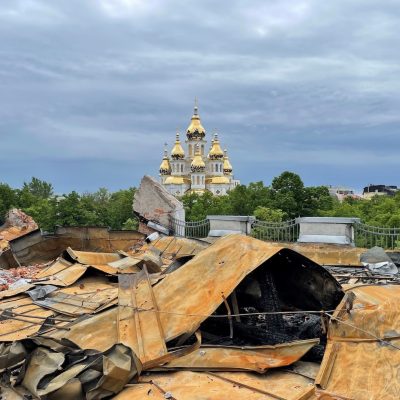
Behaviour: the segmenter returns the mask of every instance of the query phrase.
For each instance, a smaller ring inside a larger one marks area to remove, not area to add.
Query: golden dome
[[[208,155],[209,159],[214,160],[218,160],[223,158],[224,156],[224,154],[220,146],[220,144],[218,139],[218,135],[216,132],[214,135],[214,138],[212,142],[212,146]]]
[[[226,148],[224,151],[224,157],[223,170],[224,174],[228,175],[232,173],[233,169],[228,157]]]
[[[203,139],[205,136],[205,130],[201,123],[200,118],[198,114],[198,108],[197,104],[195,104],[194,111],[194,113],[191,119],[191,121],[187,129],[187,137],[189,140],[196,139]]]
[[[164,150],[164,156],[162,162],[160,166],[159,171],[161,175],[169,175],[171,171],[170,163],[169,160],[167,152],[167,150]]]
[[[184,151],[181,145],[179,138],[179,133],[176,133],[176,139],[175,144],[172,150],[171,154],[171,158],[175,160],[180,160],[184,159],[185,155]]]
[[[191,164],[191,171],[194,172],[204,172],[205,170],[205,164],[201,156],[200,149],[199,145],[197,144],[195,147],[195,155]]]

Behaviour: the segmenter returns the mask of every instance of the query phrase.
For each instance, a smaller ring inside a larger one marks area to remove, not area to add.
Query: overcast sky
[[[307,185],[333,184],[359,188],[370,183],[399,184],[400,160],[400,4],[398,0],[141,0],[1,0],[0,13],[0,180],[16,187],[32,176],[51,181],[59,193],[75,190],[82,192],[105,186],[113,190],[137,185],[144,174],[157,176],[164,142],[172,145],[177,128],[185,132],[192,114],[194,97],[198,96],[200,113],[209,140],[214,131],[218,131],[223,147],[228,147],[236,178],[245,183],[262,180],[268,185],[272,178],[285,170],[298,172]]]

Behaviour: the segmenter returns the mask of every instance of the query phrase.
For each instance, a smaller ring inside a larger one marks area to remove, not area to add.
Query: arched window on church
[[[211,172],[214,172],[214,164],[211,164]]]
[[[183,164],[181,164],[181,173],[183,173]]]
[[[200,178],[198,175],[196,181],[197,181],[197,185],[201,184],[200,183]]]
[[[192,146],[193,145],[189,144],[189,154],[191,157],[193,153],[192,152]]]
[[[204,155],[204,145],[205,144],[201,145],[201,155]]]

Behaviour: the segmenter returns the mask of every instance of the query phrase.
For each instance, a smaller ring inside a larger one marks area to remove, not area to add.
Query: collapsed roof
[[[206,241],[167,237],[148,243],[137,238],[122,251],[94,252],[68,247],[53,261],[42,266],[33,278],[0,293],[0,363],[2,394],[17,399],[27,395],[43,398],[65,399],[128,398],[224,399],[231,395],[240,398],[315,399],[322,395],[337,398],[370,399],[364,390],[360,398],[359,385],[348,381],[358,370],[368,372],[362,364],[364,351],[373,351],[376,368],[389,355],[395,362],[398,357],[398,286],[360,287],[345,292],[337,281],[326,269],[299,253],[240,235],[229,235],[210,245]],[[370,392],[381,394],[377,398],[395,399],[400,390],[396,383],[385,398],[386,379],[367,378]],[[399,364],[394,362],[386,365],[385,374],[392,376]],[[344,378],[344,368],[352,373]],[[68,244],[65,235],[61,243]],[[357,358],[350,357],[355,350]]]

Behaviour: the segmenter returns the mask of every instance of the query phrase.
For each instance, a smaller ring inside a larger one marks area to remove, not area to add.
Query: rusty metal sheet
[[[141,270],[142,269],[137,266],[142,262],[142,259],[129,256],[122,258],[119,260],[108,263],[108,265],[116,269],[121,273],[131,273],[140,272]]]
[[[77,263],[74,264],[62,258],[58,258],[49,266],[44,269],[36,275],[34,280],[35,284],[51,284],[57,286],[68,286],[76,282],[86,271],[87,267]]]
[[[119,342],[124,344],[132,349],[144,365],[149,362],[157,359],[167,354],[167,350],[165,342],[159,314],[152,311],[146,312],[139,312],[138,308],[145,304],[149,307],[157,309],[157,304],[154,304],[154,298],[152,295],[152,287],[144,272],[140,274],[119,276],[119,301],[118,316]],[[141,281],[143,289],[140,292],[140,297],[139,299],[137,288]]]
[[[95,313],[98,309],[102,308],[107,304],[117,298],[118,289],[114,288],[106,289],[94,293],[84,294],[77,293],[75,294],[70,294],[59,291],[52,293],[42,300],[37,300],[33,302],[41,307],[50,309],[58,312],[58,313],[72,316],[76,316]]]
[[[0,312],[7,309],[16,309],[16,308],[28,305],[32,305],[33,304],[32,299],[28,296],[23,295],[19,295],[11,298],[3,299],[0,303]]]
[[[346,296],[335,312],[329,325],[328,338],[328,343],[316,382],[322,388],[321,393],[335,394],[340,398],[347,398],[361,400],[380,399],[391,400],[400,399],[400,382],[398,378],[400,359],[400,285],[372,286],[357,287],[347,293]],[[350,303],[354,304],[353,309],[348,311]]]
[[[47,317],[51,316],[53,312],[42,308],[35,305],[29,297],[26,298],[8,302],[1,302],[0,305],[3,311],[3,317],[8,319],[0,320],[0,341],[6,342],[7,341],[15,341],[24,339],[38,332]],[[12,314],[15,317],[11,318]]]
[[[272,257],[277,256],[276,262],[290,259],[303,274],[305,269],[318,270],[322,280],[318,285],[318,290],[324,291],[330,284],[337,290],[338,284],[325,270],[298,254],[284,249],[271,249],[261,241],[240,235],[234,235],[221,239],[200,253],[178,270],[166,276],[155,285],[150,286],[148,280],[143,272],[134,276],[120,276],[119,307],[118,327],[120,334],[120,341],[133,349],[143,363],[145,369],[151,368],[151,364],[160,365],[159,358],[166,355],[165,342],[183,335],[187,335],[196,331],[202,321],[215,311],[223,301],[222,294],[229,296],[245,276]],[[288,343],[286,350],[282,350],[281,357],[287,355],[296,359],[316,343],[307,341],[300,345],[298,354],[294,356],[295,352]],[[245,358],[246,351],[240,352],[232,348],[225,352],[230,358],[228,362],[234,369],[239,363],[238,358]],[[252,354],[248,350],[248,364],[243,364],[242,368],[249,366],[253,355],[253,363],[260,359],[259,353]],[[295,266],[288,264],[290,270],[294,271]],[[218,355],[216,350],[214,357],[217,363]],[[260,352],[267,348],[260,346]],[[305,290],[303,296],[308,296]],[[220,355],[224,352],[220,349]]]
[[[11,297],[15,296],[15,295],[23,293],[35,287],[34,286],[34,285],[28,283],[23,285],[22,285],[14,289],[10,289],[2,291],[0,291],[0,300],[5,299],[3,298]]]
[[[40,271],[35,277],[34,284],[50,284],[63,287],[69,286],[73,284],[84,275],[88,268],[93,268],[106,274],[113,275],[121,273],[133,273],[138,271],[138,268],[133,266],[122,269],[116,268],[107,264],[85,265],[78,263],[72,263],[62,258],[58,258],[49,266]]]
[[[102,352],[107,350],[112,346],[118,342],[118,328],[117,324],[118,308],[111,308],[102,312],[77,321],[70,326],[68,331],[52,330],[43,334],[45,337],[49,337],[55,339],[68,339],[83,349],[94,349]]]
[[[283,246],[299,253],[321,265],[330,265],[353,266],[362,266],[360,259],[360,255],[366,251],[366,249],[349,246],[341,246],[330,244],[304,243],[288,243],[266,242],[271,248],[278,248]]]
[[[153,288],[156,301],[160,308],[160,318],[166,341],[173,339],[187,332],[194,332],[199,326],[222,302],[222,293],[226,298],[244,278],[263,263],[276,255],[283,259],[292,258],[299,265],[308,265],[310,269],[317,269],[322,278],[318,283],[320,292],[324,297],[328,292],[328,288],[339,287],[336,281],[325,270],[304,257],[287,249],[271,247],[267,244],[251,237],[240,235],[230,235],[220,239],[199,254],[176,271],[168,275]],[[302,284],[293,278],[291,283],[294,291],[297,284]],[[139,307],[148,308],[147,304],[138,302]],[[140,297],[141,285],[136,296]],[[301,268],[304,272],[307,268]],[[150,330],[150,326],[145,328]]]
[[[34,232],[15,239],[10,244],[13,249],[0,255],[0,265],[6,268],[15,267],[19,266],[18,262],[23,265],[29,265],[39,263],[45,263],[55,259],[68,247],[78,250],[87,251],[91,251],[114,252],[118,250],[127,250],[136,244],[142,244],[145,237],[144,235],[134,231],[111,231],[106,228],[96,227],[57,227],[54,234],[41,234],[39,230],[36,238]]]
[[[99,313],[116,304],[118,295],[118,288],[117,284],[109,282],[105,277],[99,276],[95,276],[81,279],[71,286],[59,289],[57,292],[52,292],[57,296],[53,297],[49,296],[45,299],[48,303],[40,303],[41,306],[45,307],[64,315],[76,317],[85,314],[92,314]],[[107,350],[107,339],[110,347],[117,342],[113,340],[112,330],[116,322],[109,317],[116,319],[115,308],[114,313],[106,314],[108,320],[104,321],[101,313],[99,318],[88,318],[85,320],[79,319],[71,324],[68,331],[62,330],[53,330],[47,331],[44,335],[49,337],[60,338],[66,337],[73,341],[77,338],[75,335],[79,335],[79,329],[87,329],[86,335],[81,334],[83,341],[76,343],[85,349],[92,348],[102,351]],[[94,344],[98,338],[100,342],[99,346],[89,347]],[[97,332],[101,332],[102,337],[97,337]],[[105,329],[108,322],[108,331]],[[74,321],[73,317],[70,322]]]
[[[166,373],[153,373],[140,377],[138,383],[130,386],[114,397],[115,400],[148,399],[162,400],[166,398],[184,400],[202,400],[207,399],[218,400],[235,399],[258,400],[278,399],[283,400],[315,400],[313,381],[300,375],[272,369],[268,374],[261,375],[239,372],[223,372],[215,373],[182,371]]]
[[[134,257],[136,253],[144,252],[150,249],[154,248],[160,251],[162,258],[167,262],[180,257],[197,254],[209,246],[210,244],[202,240],[195,239],[191,239],[175,237],[162,237],[156,241],[145,245],[134,253],[133,252]]]
[[[87,252],[74,250],[70,247],[66,248],[66,252],[71,259],[78,263],[85,265],[104,265],[114,261],[120,260],[123,257],[118,253],[111,253],[91,252]]]
[[[256,372],[262,373],[271,368],[275,368],[290,365],[297,361],[315,345],[319,343],[319,339],[311,339],[307,340],[303,340],[271,346],[213,346],[203,345],[196,351],[172,361],[162,367],[195,370],[206,370],[210,371],[215,370],[225,371],[244,370],[252,370]]]

